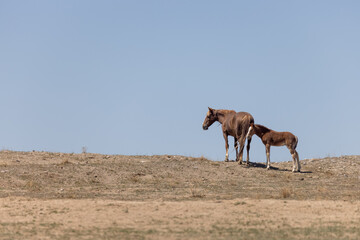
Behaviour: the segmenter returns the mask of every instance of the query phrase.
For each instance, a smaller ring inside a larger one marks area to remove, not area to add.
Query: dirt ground
[[[272,163],[272,169],[267,171],[263,163],[253,163],[249,166],[239,165],[234,162],[216,162],[201,158],[193,158],[181,156],[130,156],[90,154],[72,154],[41,152],[24,152],[0,151],[0,239],[360,239],[360,156],[345,156],[337,158],[311,159],[301,161],[302,173],[291,173],[292,162]]]

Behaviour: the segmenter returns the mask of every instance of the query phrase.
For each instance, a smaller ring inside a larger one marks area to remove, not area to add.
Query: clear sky
[[[201,128],[208,107],[251,112],[256,122],[278,131],[290,131],[299,137],[298,151],[301,159],[331,156],[360,154],[360,1],[302,1],[164,1],[92,1],[86,0],[66,1],[10,1],[0,0],[0,105],[1,109],[0,128],[0,148],[19,151],[81,152],[83,147],[94,153],[139,155],[170,154],[207,157],[213,160],[223,160],[225,156],[224,140],[218,122],[205,131]],[[265,162],[265,148],[255,135],[252,142],[251,161]],[[273,147],[271,156],[273,161],[286,161],[292,159],[287,149]],[[233,142],[231,137],[230,159],[234,159]]]

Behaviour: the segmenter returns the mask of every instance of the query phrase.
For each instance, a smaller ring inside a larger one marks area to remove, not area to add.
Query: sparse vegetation
[[[235,206],[240,205],[244,205],[247,203],[244,201],[240,201],[242,202],[238,201],[234,203]]]
[[[59,165],[63,165],[70,164],[70,163],[69,159],[66,159],[62,160],[59,164]]]
[[[190,188],[191,197],[194,198],[201,198],[205,197],[204,191],[196,188]]]
[[[33,192],[36,191],[40,191],[41,189],[40,185],[34,181],[32,180],[30,180],[26,182],[25,187],[28,190]]]
[[[285,188],[281,189],[281,197],[284,198],[289,198],[291,196],[291,192],[288,188]]]
[[[358,239],[360,235],[358,223],[360,216],[359,182],[360,156],[344,156],[340,158],[312,159],[302,161],[302,173],[291,173],[292,162],[272,163],[272,170],[266,170],[263,163],[252,163],[250,167],[240,166],[235,162],[214,162],[203,157],[197,158],[170,155],[164,156],[134,156],[104,155],[87,153],[75,154],[36,152],[22,152],[0,151],[0,208],[2,215],[0,222],[0,239],[92,239],[239,239]]]

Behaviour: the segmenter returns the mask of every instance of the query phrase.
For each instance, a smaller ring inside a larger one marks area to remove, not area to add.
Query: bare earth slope
[[[262,163],[252,163],[250,167],[240,166],[236,163],[215,162],[202,158],[192,158],[180,156],[132,156],[89,154],[73,154],[38,152],[23,152],[1,151],[0,156],[0,239],[170,239],[322,239],[360,239],[360,156],[348,156],[333,158],[302,160],[302,173],[291,173],[292,162],[272,163],[272,169],[268,171]]]

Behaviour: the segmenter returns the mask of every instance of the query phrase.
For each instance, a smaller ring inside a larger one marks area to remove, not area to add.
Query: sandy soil
[[[95,154],[72,154],[37,152],[21,152],[1,151],[0,156],[0,239],[207,239],[360,239],[360,156],[346,156],[339,158],[333,158],[302,160],[302,173],[291,173],[291,162],[274,163],[272,170],[266,170],[263,163],[252,163],[250,167],[240,166],[236,163],[215,162],[202,158],[191,158],[180,156],[111,156]]]

